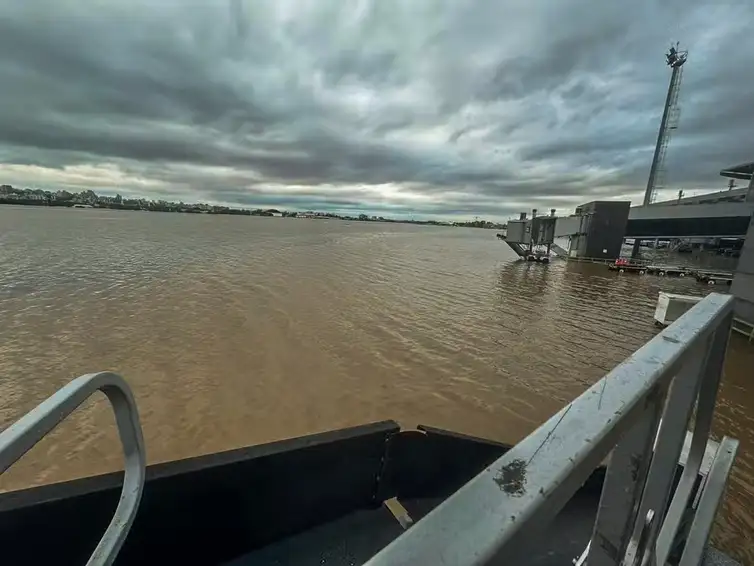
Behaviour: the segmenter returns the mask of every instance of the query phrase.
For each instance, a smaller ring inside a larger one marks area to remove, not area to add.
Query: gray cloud
[[[10,0],[0,19],[0,181],[27,186],[96,188],[104,192],[260,206],[372,211],[399,214],[505,217],[529,206],[568,208],[594,198],[639,198],[646,179],[669,75],[662,56],[670,40],[679,38],[690,51],[681,97],[682,119],[668,155],[668,191],[723,187],[719,169],[754,157],[754,136],[746,118],[751,114],[754,7],[743,0],[724,3],[638,0],[632,3],[596,3],[590,0],[470,2],[435,0],[342,2],[338,0],[113,1],[95,5],[83,0],[42,4]]]

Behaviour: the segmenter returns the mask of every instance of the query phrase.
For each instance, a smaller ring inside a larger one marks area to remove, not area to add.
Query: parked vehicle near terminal
[[[627,272],[633,272],[642,275],[647,272],[646,265],[623,258],[618,258],[614,264],[608,264],[608,269],[622,273]]]

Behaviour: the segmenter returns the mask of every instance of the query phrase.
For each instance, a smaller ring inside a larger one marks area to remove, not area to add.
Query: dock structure
[[[656,264],[646,261],[631,259],[620,258],[613,263],[606,264],[609,270],[621,273],[631,273],[641,275],[647,274],[662,277],[693,277],[697,282],[708,285],[731,285],[734,279],[734,274],[729,272],[702,270],[687,266],[680,266]]]
[[[543,263],[549,263],[552,254],[561,255],[564,251],[561,247],[554,244],[556,222],[555,209],[551,209],[550,216],[537,216],[537,209],[533,209],[531,218],[527,218],[527,213],[522,212],[518,220],[508,221],[507,232],[505,236],[499,235],[519,257],[527,261]]]
[[[554,238],[569,238],[570,244],[567,253],[568,258],[578,260],[588,258],[605,262],[617,260],[620,256],[630,209],[630,201],[593,201],[576,207],[574,214],[566,217],[559,217],[556,222]]]

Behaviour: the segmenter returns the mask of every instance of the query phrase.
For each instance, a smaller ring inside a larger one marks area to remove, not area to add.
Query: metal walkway
[[[520,257],[525,258],[528,254],[528,248],[523,245],[523,244],[511,242],[505,239],[506,244]]]
[[[566,250],[557,244],[553,243],[552,245],[551,243],[551,249],[552,253],[558,257],[563,258],[568,258],[568,254],[567,250]]]

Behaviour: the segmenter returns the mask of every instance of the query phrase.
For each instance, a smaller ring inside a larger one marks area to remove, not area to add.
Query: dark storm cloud
[[[94,4],[80,0],[43,4],[10,0],[0,17],[0,181],[22,185],[95,188],[107,192],[242,204],[444,215],[448,214],[505,216],[530,206],[567,208],[593,198],[636,198],[644,188],[669,76],[662,57],[671,39],[680,39],[690,51],[681,97],[682,119],[668,155],[668,183],[675,188],[716,188],[725,183],[716,173],[726,165],[754,158],[754,136],[746,118],[751,114],[754,7],[742,0],[725,3],[640,0],[632,3],[596,3],[591,0],[470,2],[435,0],[342,2],[337,0],[114,1]]]

